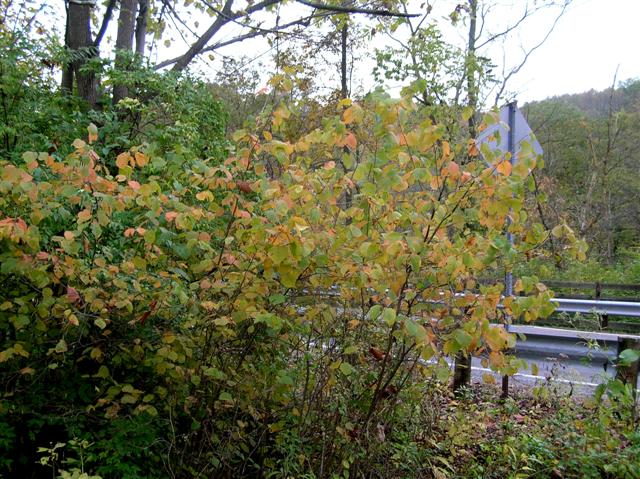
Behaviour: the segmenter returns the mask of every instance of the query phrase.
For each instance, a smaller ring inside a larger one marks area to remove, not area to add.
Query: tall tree
[[[115,69],[121,71],[125,71],[129,68],[132,55],[134,34],[136,23],[136,12],[138,4],[138,0],[120,0],[120,10],[115,48],[116,50]],[[127,96],[128,90],[127,85],[121,82],[114,83],[113,96],[113,103],[116,104]]]
[[[86,67],[88,60],[96,56],[95,47],[91,33],[91,16],[92,10],[95,6],[95,0],[68,0],[67,5],[67,19],[65,37],[65,43],[71,57],[70,61],[64,66],[62,80],[62,88],[69,92],[73,92],[74,80],[77,87],[78,95],[86,101],[91,107],[95,106],[98,100],[98,83],[95,73]]]

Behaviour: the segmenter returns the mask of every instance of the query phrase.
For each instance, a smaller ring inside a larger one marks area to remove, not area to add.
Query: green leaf
[[[394,309],[390,308],[385,308],[382,315],[382,320],[390,326],[392,326],[396,321],[396,312]]]
[[[291,256],[291,252],[288,245],[279,245],[272,247],[269,253],[270,258],[273,260],[274,264],[279,265]]]
[[[382,306],[380,305],[376,305],[372,306],[367,314],[368,318],[372,320],[377,320],[380,315],[382,310]]]
[[[355,370],[352,365],[346,362],[342,362],[339,367],[340,371],[346,376],[348,376],[354,373],[356,371]]]
[[[620,365],[624,366],[628,366],[637,361],[640,360],[640,350],[626,349],[622,351],[618,357]]]
[[[226,392],[222,392],[219,396],[219,400],[223,401],[227,401],[229,402],[233,401],[233,398],[230,393]]]
[[[205,370],[204,373],[205,376],[213,378],[218,380],[222,380],[226,379],[226,375],[221,371],[218,369],[214,367],[210,367]]]
[[[414,338],[416,342],[421,343],[426,337],[426,332],[425,328],[421,325],[417,323],[412,319],[408,318],[405,322],[405,326],[407,331],[410,336]]]
[[[281,279],[283,285],[288,288],[293,288],[296,286],[297,280],[300,274],[299,270],[286,266],[280,266],[278,269]]]
[[[285,296],[281,294],[273,294],[275,295],[270,295],[268,299],[270,304],[274,305],[278,305],[284,303],[286,300],[286,296]]]
[[[294,385],[294,383],[293,379],[289,376],[285,374],[283,375],[281,375],[278,379],[278,383],[280,384],[292,386]]]
[[[53,350],[57,353],[63,353],[68,351],[68,347],[66,342],[64,339],[60,339]]]
[[[473,339],[471,335],[462,329],[458,329],[453,332],[453,336],[456,342],[457,342],[461,349],[466,349],[469,345]]]
[[[98,372],[92,377],[106,379],[110,377],[109,369],[105,366],[103,365],[99,367]]]

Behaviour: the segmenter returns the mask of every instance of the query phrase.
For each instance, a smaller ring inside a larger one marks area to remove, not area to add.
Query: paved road
[[[615,375],[615,368],[612,363],[616,356],[617,345],[603,336],[604,340],[594,341],[587,341],[568,338],[557,338],[529,336],[526,341],[518,341],[516,348],[516,355],[531,364],[537,364],[537,372],[532,368],[520,372],[513,377],[510,384],[531,386],[537,384],[546,384],[555,388],[560,392],[570,392],[588,394],[592,393],[596,386]],[[483,373],[490,373],[494,374],[499,384],[499,376],[488,369],[482,367],[479,359],[474,359],[472,363],[472,374],[473,380],[480,380]]]

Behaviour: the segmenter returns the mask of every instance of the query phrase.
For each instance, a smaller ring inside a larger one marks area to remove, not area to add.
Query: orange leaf
[[[372,346],[372,347],[369,348],[369,353],[378,361],[380,361],[384,359],[385,355],[385,353],[379,349]]]
[[[81,297],[76,289],[70,286],[67,286],[67,298],[71,303],[75,303],[81,301]]]
[[[129,152],[126,152],[119,154],[116,159],[116,165],[121,169],[125,168],[128,166],[131,159],[131,156]]]
[[[327,161],[323,166],[324,169],[326,170],[330,170],[335,168],[335,161]]]
[[[500,173],[505,176],[509,176],[510,175],[512,170],[512,166],[510,162],[506,160],[501,161],[496,167],[496,170]]]
[[[448,164],[447,168],[449,176],[453,179],[457,179],[459,177],[460,173],[460,168],[459,166],[456,162],[452,161]]]
[[[474,157],[478,156],[479,152],[475,140],[469,138],[468,143],[468,154],[470,157]]]
[[[178,215],[178,213],[176,212],[167,212],[165,215],[166,218],[168,222],[170,222],[174,220]]]
[[[139,167],[144,167],[147,163],[148,165],[148,156],[140,152],[136,152],[135,155],[135,161]]]
[[[247,193],[251,193],[253,190],[251,184],[248,182],[240,180],[241,181],[236,181],[236,184],[238,188],[241,192]]]
[[[89,220],[91,217],[91,212],[89,209],[85,209],[78,213],[78,219],[80,222],[84,222]]]
[[[348,133],[344,141],[346,146],[352,151],[356,149],[357,145],[357,140],[355,136],[351,131],[350,133]]]
[[[345,124],[349,124],[353,122],[355,118],[355,114],[354,116],[355,110],[353,106],[346,109],[343,114],[343,123]]]
[[[128,181],[128,185],[135,191],[137,191],[141,186],[139,182],[132,180],[130,181]]]
[[[124,231],[124,236],[127,237],[133,237],[135,232],[135,229],[133,228],[129,228]]]

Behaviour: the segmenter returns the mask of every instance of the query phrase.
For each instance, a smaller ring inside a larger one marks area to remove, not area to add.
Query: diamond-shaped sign
[[[514,104],[504,106],[500,110],[500,122],[489,126],[479,134],[476,143],[479,149],[482,144],[487,144],[490,149],[495,152],[499,151],[505,153],[509,151],[509,128],[513,127],[514,151],[514,159],[517,159],[522,147],[522,143],[526,142],[530,144],[534,152],[538,155],[543,155],[543,150],[533,133],[522,113]],[[509,113],[511,108],[513,108],[512,125],[510,123]]]

